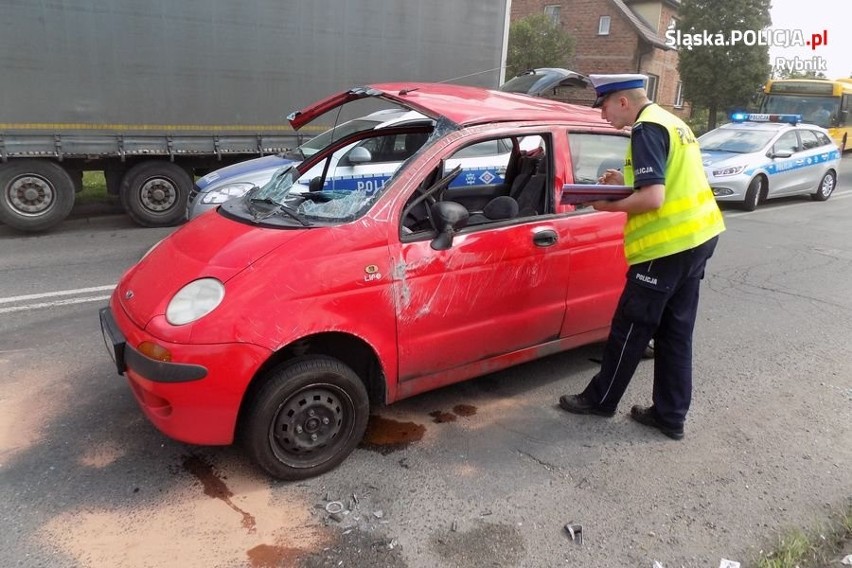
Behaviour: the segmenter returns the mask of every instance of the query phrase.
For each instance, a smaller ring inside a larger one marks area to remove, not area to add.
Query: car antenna
[[[331,142],[335,141],[335,133],[336,127],[339,121],[340,115],[342,111],[342,106],[338,106],[337,111],[331,131],[332,131],[331,138]]]
[[[420,88],[415,87],[414,88],[406,89],[401,89],[398,94],[401,96],[407,95],[409,93],[415,91],[416,91]]]
[[[461,79],[463,79],[474,76],[501,70],[504,67],[496,67],[491,69],[490,69],[456,77],[439,81],[437,83],[451,83]]]

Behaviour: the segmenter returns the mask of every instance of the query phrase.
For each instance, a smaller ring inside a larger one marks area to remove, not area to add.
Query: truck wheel
[[[59,223],[67,217],[73,207],[75,196],[74,182],[69,174],[59,165],[53,162],[37,160],[10,161],[0,166],[0,221],[19,230],[31,232],[43,231]]]
[[[300,480],[325,473],[340,464],[354,449],[363,437],[369,416],[369,399],[364,384],[352,369],[335,359],[323,356],[312,356],[295,360],[272,371],[268,379],[249,401],[240,434],[247,451],[255,463],[272,476],[284,480]]]
[[[187,201],[193,183],[189,174],[178,165],[168,162],[143,162],[130,168],[122,179],[120,194],[121,202],[128,215],[139,225],[150,227],[162,227],[176,224],[185,218]]]

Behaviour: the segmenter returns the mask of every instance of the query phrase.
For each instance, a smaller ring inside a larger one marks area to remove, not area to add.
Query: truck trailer
[[[82,186],[83,171],[103,172],[108,193],[118,196],[129,217],[142,226],[169,226],[182,222],[195,177],[232,163],[283,151],[300,143],[302,137],[288,126],[288,113],[330,93],[361,84],[390,81],[436,81],[495,88],[503,82],[511,0],[278,0],[186,0],[176,3],[165,0],[65,0],[47,3],[0,0],[0,73],[0,222],[23,231],[44,231],[66,219]]]

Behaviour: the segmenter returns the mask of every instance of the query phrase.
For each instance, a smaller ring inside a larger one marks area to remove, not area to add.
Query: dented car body
[[[624,280],[623,215],[560,205],[561,187],[568,183],[595,183],[598,175],[621,160],[629,138],[602,121],[597,110],[460,85],[381,84],[334,95],[290,117],[295,128],[349,101],[368,99],[417,110],[435,123],[357,133],[336,141],[297,165],[278,173],[268,184],[191,221],[158,244],[122,277],[100,319],[104,336],[119,373],[125,375],[144,413],[165,435],[194,444],[223,445],[240,438],[254,461],[275,478],[298,479],[320,474],[338,465],[359,444],[372,407],[605,338]],[[325,183],[331,172],[310,179],[339,147],[375,136],[374,151],[404,151],[407,138],[416,137],[419,145],[381,188],[337,190]],[[490,163],[503,158],[501,184],[484,175],[468,175],[482,159]]]

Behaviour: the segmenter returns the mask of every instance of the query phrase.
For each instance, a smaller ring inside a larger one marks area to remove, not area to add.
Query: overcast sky
[[[844,0],[772,0],[771,15],[773,29],[801,29],[807,41],[813,33],[821,33],[827,29],[827,44],[812,50],[810,46],[798,47],[782,47],[770,46],[770,63],[774,66],[777,57],[792,59],[797,56],[802,60],[809,60],[815,56],[824,58],[827,66],[826,77],[833,79],[852,76],[852,32],[849,20],[846,16],[850,5]]]

